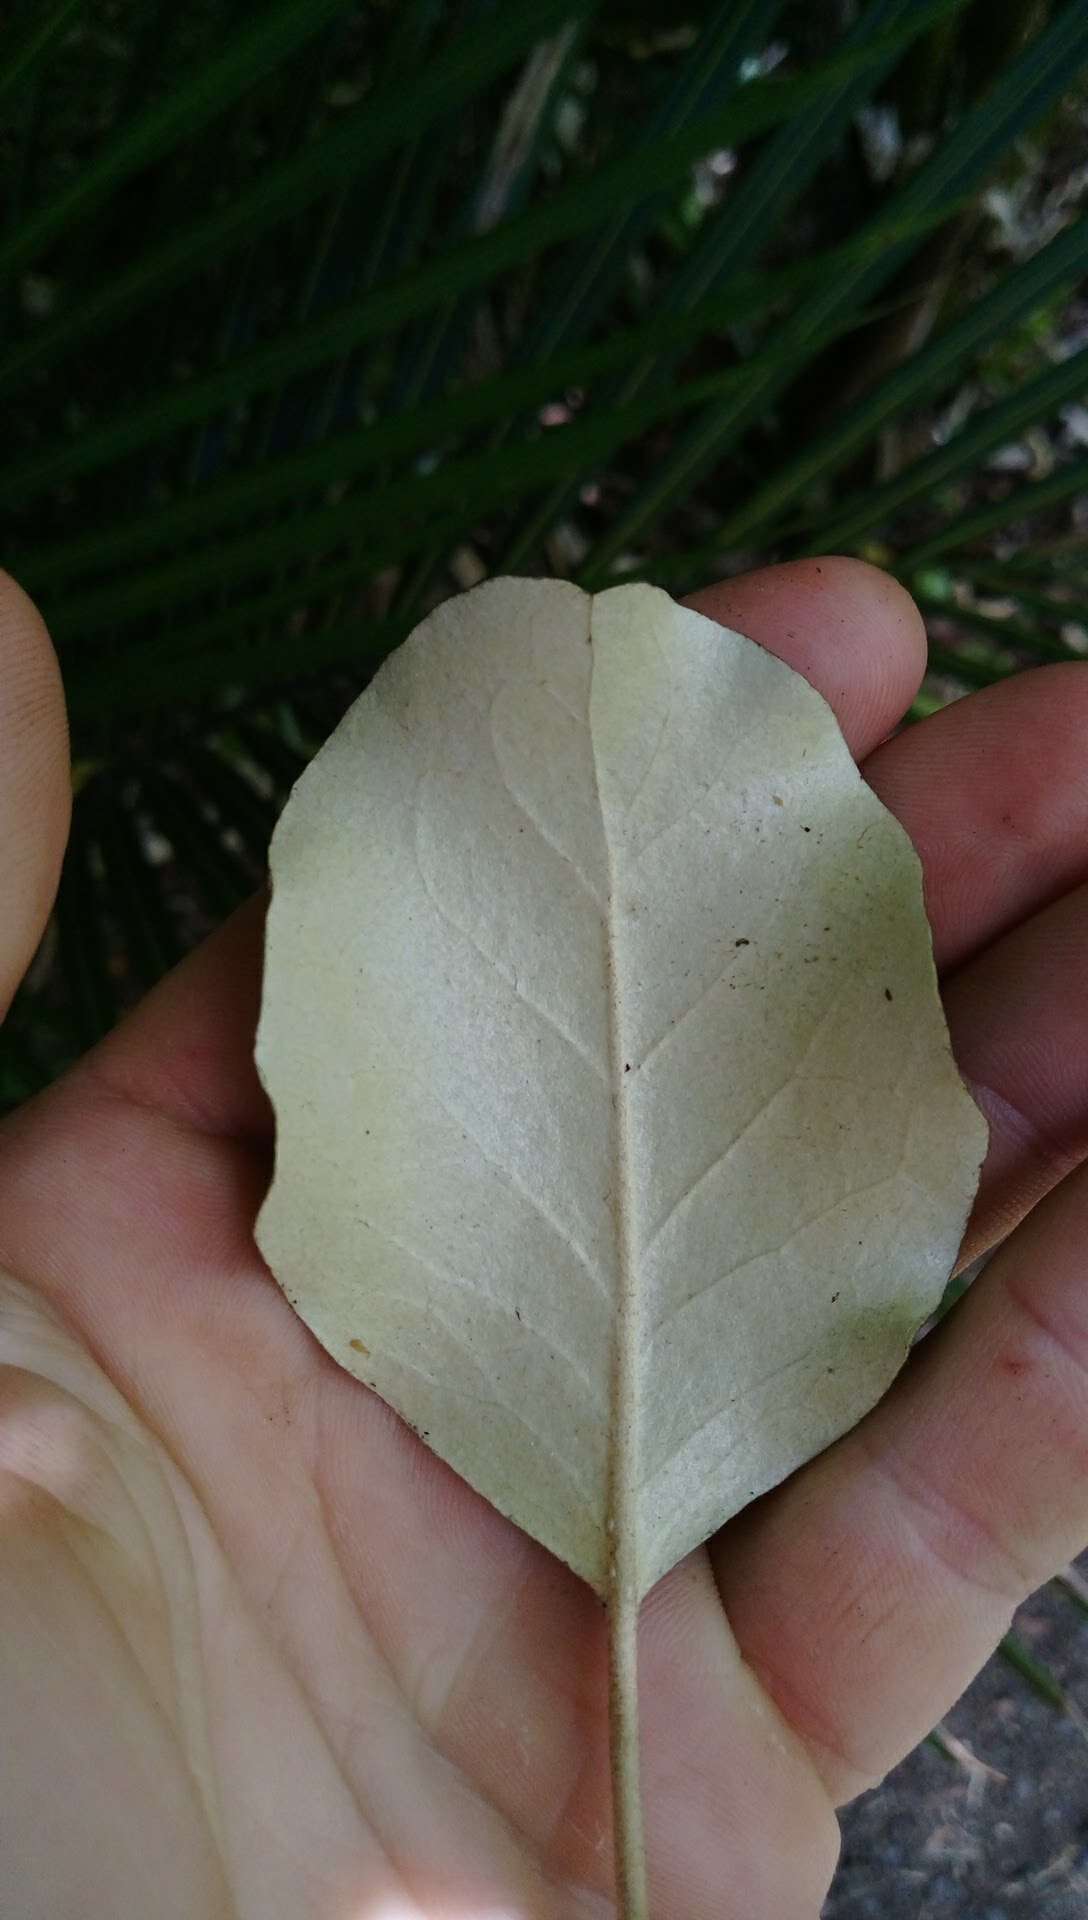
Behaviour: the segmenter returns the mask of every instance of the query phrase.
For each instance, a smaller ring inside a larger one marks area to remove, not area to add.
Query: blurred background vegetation
[[[594,585],[638,573],[679,591],[775,557],[832,548],[877,558],[911,585],[932,624],[930,703],[1035,661],[1085,651],[1088,311],[1084,301],[1088,8],[1020,0],[735,0],[724,6],[627,0],[24,0],[6,34],[0,77],[3,153],[4,560],[44,607],[66,672],[76,772],[76,823],[53,927],[5,1034],[0,1100],[11,1105],[53,1075],[260,879],[270,826],[291,780],[376,664],[431,604],[495,570],[562,573]]]
[[[260,880],[272,820],[305,761],[385,654],[439,599],[496,571],[562,573],[594,586],[637,574],[681,591],[777,557],[834,549],[878,560],[914,591],[931,627],[931,668],[917,712],[1033,663],[1088,653],[1088,216],[1088,7],[1031,0],[690,0],[22,0],[8,19],[0,68],[4,560],[44,608],[64,666],[72,723],[77,805],[53,926],[0,1042],[0,1107],[43,1085]],[[1011,1637],[1004,1654],[1055,1709],[1062,1689]],[[1088,1588],[1072,1574],[1065,1593],[1088,1613]]]

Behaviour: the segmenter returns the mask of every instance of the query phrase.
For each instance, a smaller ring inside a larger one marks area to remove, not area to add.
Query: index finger
[[[911,596],[890,576],[861,560],[831,556],[783,563],[725,581],[688,596],[684,603],[755,641],[799,672],[828,702],[856,759],[862,759],[899,724],[917,691],[926,667],[927,640],[924,622]]]

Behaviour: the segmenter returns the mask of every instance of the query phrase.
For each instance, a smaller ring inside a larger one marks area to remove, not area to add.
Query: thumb
[[[71,794],[66,717],[59,668],[44,624],[33,604],[10,577],[0,572],[0,1020],[5,1013],[39,941],[55,895],[68,830]]]

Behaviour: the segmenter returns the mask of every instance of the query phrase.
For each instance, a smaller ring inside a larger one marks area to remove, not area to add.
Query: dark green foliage
[[[982,194],[1031,179],[1030,138],[1059,154],[1078,130],[1088,19],[1083,7],[1004,6],[999,39],[986,32],[980,0],[877,0],[812,8],[770,0],[669,10],[576,0],[248,1],[70,0],[43,9],[23,0],[0,66],[6,201],[0,381],[8,428],[0,477],[8,563],[43,604],[65,668],[78,779],[76,824],[53,932],[6,1033],[0,1100],[16,1100],[87,1043],[259,880],[269,828],[290,782],[351,695],[430,604],[488,570],[565,571],[593,585],[638,572],[679,590],[762,559],[831,547],[867,553],[900,570],[933,620],[936,684],[967,686],[1067,652],[1088,602],[1068,536],[1083,475],[1061,439],[1062,412],[1080,400],[1086,352],[1054,353],[1052,334],[1088,260],[1088,223],[1071,203],[1010,253]],[[1053,470],[1025,482],[986,463],[1039,426],[1054,435]],[[863,151],[861,115],[908,131],[877,178]],[[1037,532],[1061,546],[1064,565],[1024,574]]]

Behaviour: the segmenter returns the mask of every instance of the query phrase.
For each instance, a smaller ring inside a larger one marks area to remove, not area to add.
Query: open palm
[[[252,1223],[269,1174],[271,1123],[250,1062],[258,995],[260,915],[255,905],[206,945],[61,1084],[11,1117],[0,1135],[0,1431],[0,1913],[22,1920],[126,1919],[541,1920],[612,1914],[605,1616],[589,1590],[477,1498],[374,1397],[335,1367],[289,1310],[254,1250]],[[938,1718],[984,1660],[1018,1602],[1088,1538],[1088,1174],[1088,1001],[1088,666],[1049,667],[977,695],[890,739],[924,666],[922,625],[902,590],[859,562],[835,560],[774,568],[698,595],[695,604],[792,661],[831,701],[867,775],[921,852],[955,1052],[994,1129],[967,1258],[1019,1225],[971,1293],[862,1426],[676,1569],[646,1602],[641,1631],[643,1766],[653,1910],[667,1920],[815,1920],[835,1859],[834,1805],[877,1780]],[[47,914],[68,816],[63,727],[53,659],[33,611],[10,584],[0,606],[0,1008],[11,994]]]

